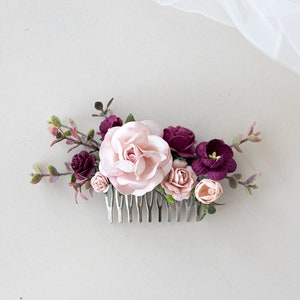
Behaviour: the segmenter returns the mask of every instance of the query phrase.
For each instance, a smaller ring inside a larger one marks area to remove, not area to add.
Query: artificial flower
[[[220,195],[224,192],[220,183],[210,179],[203,179],[196,185],[195,190],[195,195],[196,199],[205,204],[209,204],[213,202],[220,197]]]
[[[120,118],[115,115],[110,115],[110,116],[106,118],[101,122],[99,126],[99,130],[98,134],[101,135],[101,139],[103,140],[108,130],[109,129],[113,127],[120,126],[124,125],[123,124],[123,122],[121,118]]]
[[[197,180],[197,176],[187,162],[176,158],[173,162],[171,171],[169,173],[164,179],[161,185],[164,189],[166,193],[172,195],[173,198],[178,201],[182,201],[184,199],[189,199],[191,191],[195,186]]]
[[[103,175],[107,176],[114,187],[122,194],[131,194],[140,196],[154,189],[157,185],[161,183],[163,179],[169,172],[172,166],[172,158],[170,149],[167,143],[162,137],[162,129],[156,122],[152,121],[133,122],[125,123],[122,127],[113,127],[108,130],[101,145],[99,154],[100,158],[99,170]]]
[[[109,187],[109,183],[107,177],[103,176],[100,172],[96,172],[94,176],[92,177],[90,182],[92,187],[93,187],[94,191],[98,193],[102,192],[105,193],[108,191]]]
[[[236,169],[237,165],[233,157],[233,152],[230,146],[226,145],[223,140],[215,139],[208,142],[202,142],[197,146],[195,151],[197,158],[192,164],[193,169],[197,175],[207,175],[210,179],[215,180],[221,180],[225,178],[228,173],[233,173]]]
[[[80,180],[84,180],[92,176],[95,170],[95,158],[93,154],[90,154],[86,151],[84,150],[79,153],[74,155],[72,159],[71,166],[72,170],[74,171],[74,175],[76,179]]]
[[[196,141],[195,140],[195,136],[193,132],[191,130],[181,126],[172,127],[174,126],[168,126],[170,127],[164,129],[164,131],[163,138],[166,140],[170,147],[173,152],[178,155],[185,158],[190,158],[194,157],[194,149],[195,151],[194,145]]]

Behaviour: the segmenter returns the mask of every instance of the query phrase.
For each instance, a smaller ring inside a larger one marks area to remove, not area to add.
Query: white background
[[[158,299],[299,299],[299,250],[300,243],[299,214],[299,145],[300,77],[270,60],[250,45],[235,29],[224,26],[197,14],[190,14],[163,7],[149,0],[98,1],[32,1],[2,0],[0,4],[0,51],[1,147],[0,272],[0,298],[4,300]],[[255,119],[264,137],[264,143],[243,145],[244,153],[236,155],[240,171],[246,176],[258,171],[264,173],[254,197],[249,198],[243,189],[232,191],[224,181],[223,207],[200,223],[107,224],[104,199],[99,196],[75,204],[67,178],[54,185],[43,182],[35,186],[29,184],[29,175],[33,162],[45,167],[50,163],[62,170],[64,160],[70,160],[73,154],[67,155],[65,145],[60,144],[50,149],[51,136],[47,131],[47,121],[51,114],[58,114],[64,122],[71,116],[84,131],[97,126],[100,120],[90,118],[95,100],[108,101],[111,97],[115,98],[112,111],[123,118],[131,111],[137,119],[155,119],[163,125],[182,125],[193,129],[199,141],[220,137],[229,142],[236,133],[244,132]]]

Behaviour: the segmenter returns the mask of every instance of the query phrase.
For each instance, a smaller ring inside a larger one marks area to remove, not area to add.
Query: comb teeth
[[[195,201],[195,197],[191,196],[188,200],[177,201],[173,204],[168,203],[162,195],[155,191],[152,191],[142,196],[126,195],[121,194],[112,186],[105,195],[107,211],[108,222],[113,224],[114,218],[114,213],[116,213],[118,223],[122,223],[124,220],[124,214],[128,215],[126,218],[128,223],[132,223],[135,215],[137,222],[142,224],[143,219],[150,224],[155,219],[159,222],[164,221],[162,217],[166,217],[167,222],[177,221],[176,222],[184,221],[189,222],[193,220],[200,221],[203,217],[203,205],[200,201]]]

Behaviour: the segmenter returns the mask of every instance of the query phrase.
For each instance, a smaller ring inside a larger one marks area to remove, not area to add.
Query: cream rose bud
[[[91,186],[93,187],[94,191],[98,193],[102,192],[104,193],[108,191],[109,187],[108,179],[99,172],[96,172],[94,176],[92,177],[91,182]]]
[[[161,184],[164,189],[166,193],[172,195],[173,198],[178,201],[182,201],[184,199],[189,199],[191,190],[195,187],[196,183],[197,177],[193,170],[192,170],[191,166],[188,166],[187,162],[182,160],[177,159],[173,161],[172,168],[169,174],[166,176]]]
[[[202,179],[197,185],[195,189],[195,197],[201,202],[205,204],[209,204],[216,200],[223,192],[222,186],[217,182],[213,180],[209,179]]]

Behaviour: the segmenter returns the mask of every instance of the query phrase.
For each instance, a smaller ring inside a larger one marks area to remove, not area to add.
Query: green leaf
[[[111,98],[107,105],[106,109],[108,110],[114,99],[113,97],[112,100]]]
[[[50,117],[50,123],[54,125],[54,126],[59,128],[61,125],[61,124],[60,120],[57,116],[53,115]]]
[[[76,178],[74,173],[72,174],[71,175],[71,183],[75,183],[76,182]]]
[[[175,201],[173,197],[171,196],[173,195],[167,194],[166,193],[166,198],[167,202],[171,204],[175,203]]]
[[[59,139],[63,137],[63,134],[59,131],[57,131],[56,138]]]
[[[133,114],[130,113],[127,117],[125,123],[126,123],[130,122],[135,121]]]
[[[177,159],[181,160],[186,161],[186,158],[185,158],[181,156],[180,156],[174,152],[172,150],[172,155],[175,161],[175,159]]]
[[[240,173],[236,173],[232,175],[238,180],[240,180],[242,178],[242,174]]]
[[[103,106],[102,102],[98,101],[96,102],[95,102],[94,106],[96,110],[104,111],[103,110]]]
[[[71,134],[70,130],[68,130],[64,132],[64,136],[71,136]]]
[[[42,173],[41,169],[39,165],[35,164],[34,166],[33,164],[33,169],[39,173]]]
[[[237,136],[233,139],[232,144],[234,146],[239,146],[241,142],[242,138],[241,136]]]
[[[212,205],[207,205],[207,210],[208,214],[215,214],[216,212],[216,208]]]
[[[30,182],[33,184],[36,184],[40,182],[42,178],[42,175],[38,173],[34,174],[33,174]]]
[[[163,188],[160,184],[156,186],[154,190],[158,192],[159,193],[164,193],[164,189]]]
[[[59,173],[55,167],[51,165],[49,165],[48,168],[48,170],[52,176],[59,176]]]
[[[247,186],[245,187],[248,195],[251,196],[253,195],[252,192],[251,188]]]
[[[94,136],[94,131],[95,133],[94,129],[93,129],[89,130],[89,131],[87,135],[87,139],[88,141],[92,140]]]
[[[99,155],[99,151],[97,151],[93,153],[94,156],[96,161],[99,161],[100,159]]]
[[[230,187],[234,189],[236,189],[238,186],[238,180],[233,176],[229,177],[228,178]]]

